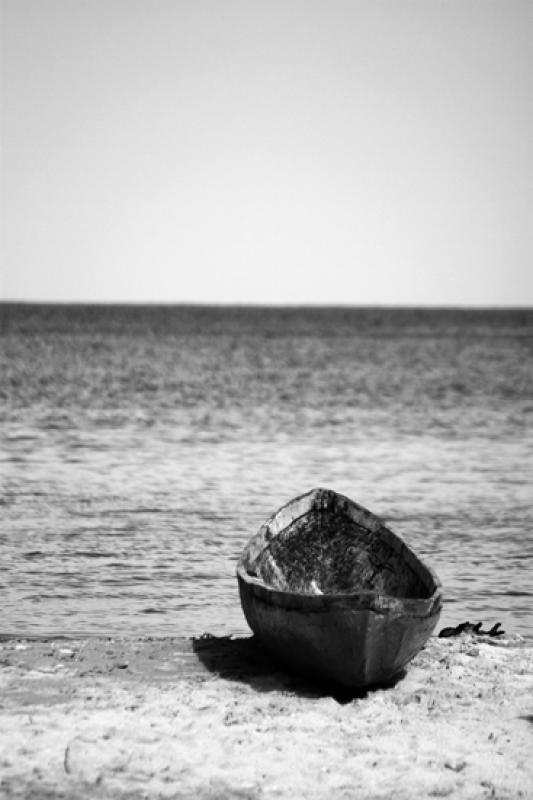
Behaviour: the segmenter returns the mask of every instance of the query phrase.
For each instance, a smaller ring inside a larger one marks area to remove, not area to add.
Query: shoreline
[[[253,800],[299,797],[320,800],[448,797],[459,798],[527,798],[533,785],[533,767],[530,756],[533,739],[533,645],[520,637],[490,640],[466,634],[448,639],[431,638],[392,688],[348,694],[313,685],[278,667],[250,637],[202,637],[195,639],[162,637],[0,638],[0,798],[138,799],[143,798],[235,798]]]

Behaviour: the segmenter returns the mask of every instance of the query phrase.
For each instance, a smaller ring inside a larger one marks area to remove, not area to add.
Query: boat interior
[[[435,585],[431,574],[410,550],[392,533],[384,527],[377,532],[372,532],[341,511],[313,509],[291,522],[286,528],[274,536],[254,561],[253,568],[248,570],[273,589],[304,594],[349,594],[368,592],[399,598],[429,598],[435,590]]]

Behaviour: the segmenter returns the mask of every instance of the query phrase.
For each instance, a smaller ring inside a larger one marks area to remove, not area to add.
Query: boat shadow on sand
[[[260,692],[283,692],[311,698],[331,697],[342,705],[365,697],[374,691],[392,688],[405,677],[407,671],[403,670],[386,683],[359,690],[355,690],[316,682],[292,672],[273,658],[261,645],[255,636],[233,638],[229,636],[216,637],[208,634],[192,639],[192,648],[201,663],[208,671],[225,679],[245,683]]]

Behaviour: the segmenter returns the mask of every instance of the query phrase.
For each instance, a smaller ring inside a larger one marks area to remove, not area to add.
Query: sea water
[[[262,522],[284,502],[316,486],[334,488],[378,514],[436,570],[444,585],[445,603],[440,626],[483,620],[488,626],[499,620],[508,631],[533,636],[532,524],[533,476],[533,310],[425,310],[421,309],[54,306],[3,304],[1,312],[1,427],[0,634],[197,635],[203,633],[246,633],[234,573],[240,550]]]

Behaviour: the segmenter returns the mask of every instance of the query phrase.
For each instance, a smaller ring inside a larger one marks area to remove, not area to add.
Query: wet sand
[[[396,800],[437,797],[470,798],[527,798],[533,796],[533,646],[517,638],[493,639],[465,635],[451,639],[432,638],[394,687],[351,696],[321,689],[279,669],[251,638],[154,639],[14,640],[0,641],[0,797],[30,799],[133,798],[230,798],[266,800],[273,798]]]

